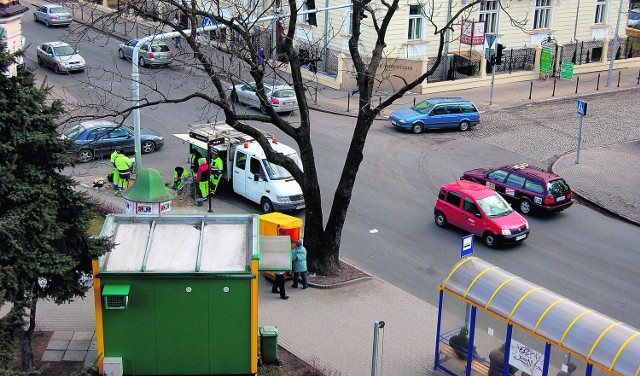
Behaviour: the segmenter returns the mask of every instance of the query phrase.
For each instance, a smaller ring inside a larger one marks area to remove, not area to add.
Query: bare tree
[[[299,11],[302,7],[301,1],[289,0],[287,6],[279,1],[262,5],[237,1],[233,2],[232,16],[225,15],[224,6],[217,1],[203,5],[197,1],[165,0],[150,2],[143,0],[130,0],[114,13],[103,16],[94,22],[94,28],[103,29],[127,15],[134,14],[158,25],[157,32],[178,31],[191,52],[179,55],[188,75],[195,66],[205,71],[208,81],[189,94],[181,97],[173,97],[153,82],[144,82],[146,89],[155,94],[142,97],[138,108],[198,100],[204,101],[201,111],[204,119],[211,108],[217,108],[229,125],[254,137],[263,148],[269,161],[285,167],[301,186],[306,200],[305,219],[305,241],[311,251],[309,255],[310,269],[322,275],[333,275],[338,271],[341,237],[368,133],[374,120],[382,111],[433,74],[441,63],[447,30],[452,30],[471,9],[480,6],[482,0],[470,1],[459,7],[444,25],[438,26],[434,21],[434,13],[443,11],[440,3],[425,4],[424,9],[430,9],[431,13],[425,15],[431,30],[439,42],[435,59],[429,70],[410,82],[381,69],[390,57],[386,39],[390,24],[400,5],[399,0],[387,1],[353,0],[351,18],[352,33],[348,45],[356,72],[357,88],[359,92],[358,111],[352,138],[326,223],[321,205],[322,201],[314,153],[310,135],[311,122],[306,91],[307,86],[302,71],[305,62],[295,47],[296,26],[300,22]],[[283,9],[289,13],[280,16],[283,33],[278,42],[279,58],[271,57],[266,66],[289,73],[278,78],[291,82],[297,96],[300,118],[296,123],[274,111],[264,89],[266,76],[257,53],[259,44],[269,39],[271,25],[259,19],[272,14],[272,9]],[[299,168],[293,160],[273,150],[265,136],[247,122],[271,124],[295,140],[299,148],[303,169]],[[266,115],[255,115],[237,108],[230,95],[228,82],[247,81],[251,79],[257,83],[257,93]],[[198,43],[197,30],[204,17],[212,18],[220,27],[214,39],[205,46]],[[126,118],[134,108],[121,104],[129,98],[120,98],[122,102],[109,103],[106,98],[93,108],[106,115],[105,111]],[[403,84],[376,106],[373,101],[376,90],[385,79],[399,79]],[[361,37],[365,28],[376,35],[374,45],[364,53]],[[110,79],[126,79],[124,74],[109,72]],[[251,77],[243,76],[241,71],[248,72]],[[190,32],[185,32],[186,25],[190,25]],[[512,20],[513,25],[522,25]],[[243,67],[236,69],[239,62]]]

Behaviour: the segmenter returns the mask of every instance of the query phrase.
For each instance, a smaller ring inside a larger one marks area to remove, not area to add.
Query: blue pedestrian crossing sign
[[[474,235],[472,234],[467,236],[462,237],[462,239],[461,258],[463,258],[466,256],[472,255],[473,253],[473,247]]]
[[[577,103],[577,113],[581,116],[585,116],[587,113],[587,103],[581,100],[578,100]]]
[[[204,27],[208,26],[212,26],[215,25],[215,21],[211,18],[209,17],[205,17],[204,20],[203,25]]]

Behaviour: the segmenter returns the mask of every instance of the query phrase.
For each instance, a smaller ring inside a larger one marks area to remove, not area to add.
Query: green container
[[[279,364],[278,355],[278,326],[265,326],[259,328],[260,339],[261,355],[262,364]]]

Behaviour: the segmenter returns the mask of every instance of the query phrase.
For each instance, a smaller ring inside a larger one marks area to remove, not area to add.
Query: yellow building
[[[10,54],[23,48],[24,44],[24,39],[21,32],[21,15],[26,12],[28,8],[20,4],[19,0],[0,0],[0,34],[4,40],[6,49]],[[11,76],[17,75],[16,74],[18,66],[24,64],[23,59],[20,57],[18,62],[9,67],[8,71],[4,74]]]

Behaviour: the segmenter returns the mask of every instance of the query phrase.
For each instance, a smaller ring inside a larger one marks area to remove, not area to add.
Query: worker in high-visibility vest
[[[211,154],[211,175],[210,179],[211,183],[211,194],[215,194],[218,185],[222,177],[223,167],[223,163],[222,159],[218,155],[217,149],[212,149]]]
[[[197,206],[202,206],[204,201],[208,198],[209,194],[209,185],[211,173],[209,164],[207,162],[206,158],[200,158],[199,162],[200,166],[197,173],[196,180],[198,184],[198,188],[197,192],[199,197],[195,198]]]
[[[170,186],[170,189],[171,188],[178,191],[182,191],[183,188],[187,179],[190,175],[189,171],[180,166],[177,166],[174,170],[174,178],[173,182]]]
[[[118,148],[111,154],[110,159],[113,166],[113,181],[112,179],[113,184],[113,188],[117,191],[119,186],[119,175],[118,170],[115,166],[115,158],[116,158],[118,154],[118,150],[121,150],[121,148]]]
[[[133,164],[130,158],[125,155],[121,148],[114,160],[114,165],[118,171],[119,177],[119,183],[118,190],[121,191],[128,188],[130,175],[131,175],[131,169]]]

